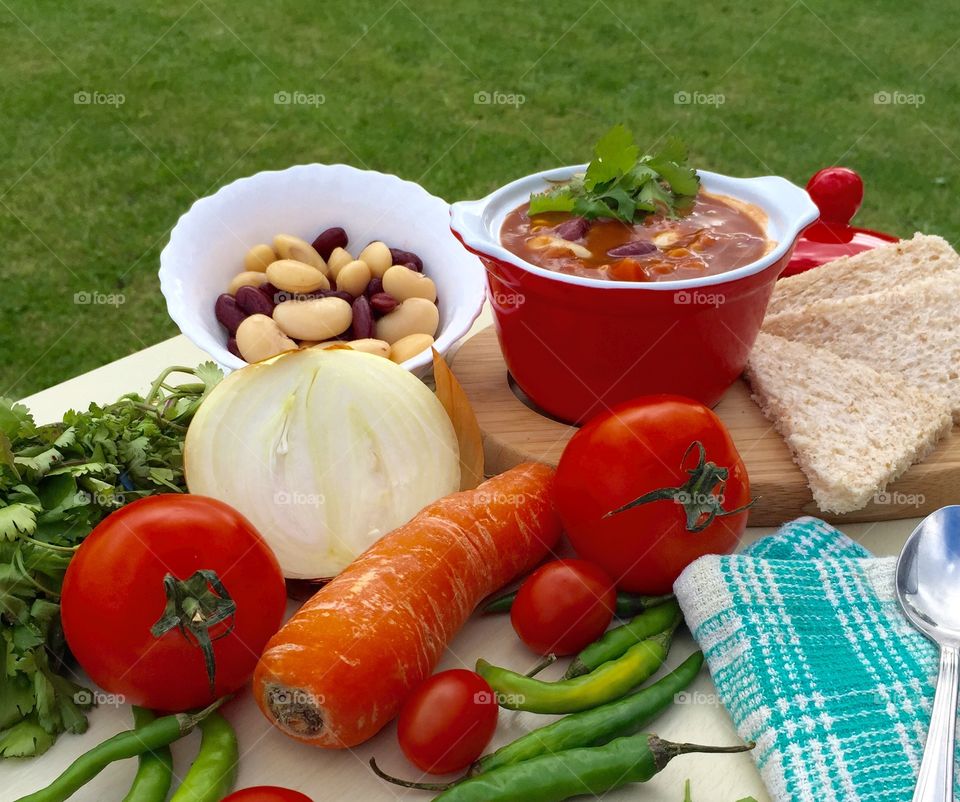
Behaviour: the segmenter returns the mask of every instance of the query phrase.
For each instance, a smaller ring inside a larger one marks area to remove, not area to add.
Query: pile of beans
[[[370,242],[355,259],[347,249],[348,239],[343,228],[335,227],[324,230],[312,243],[290,234],[278,234],[271,244],[257,244],[244,257],[243,269],[215,301],[215,316],[228,333],[227,346],[231,353],[250,363],[300,348],[339,345],[386,357],[399,364],[432,346],[439,323],[435,282],[423,274],[422,260],[414,253],[389,247],[381,241]]]

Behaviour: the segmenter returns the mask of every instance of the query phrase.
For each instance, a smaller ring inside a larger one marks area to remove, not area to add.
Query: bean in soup
[[[772,247],[759,221],[763,215],[757,209],[755,215],[745,203],[700,191],[686,212],[675,218],[650,214],[632,225],[608,217],[589,221],[566,212],[545,212],[529,217],[527,202],[511,212],[504,221],[500,234],[501,242],[509,251],[539,267],[571,275],[615,281],[635,281],[640,282],[689,279],[727,272],[756,261]]]

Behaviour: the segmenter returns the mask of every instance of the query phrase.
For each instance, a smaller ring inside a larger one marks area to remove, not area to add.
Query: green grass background
[[[0,0],[0,146],[4,155],[0,193],[0,394],[20,397],[176,334],[160,295],[155,270],[169,230],[193,200],[240,176],[303,162],[341,162],[399,174],[448,199],[475,197],[527,172],[588,158],[591,145],[612,122],[627,121],[641,142],[652,142],[669,131],[686,139],[698,166],[736,175],[779,173],[801,183],[822,166],[840,163],[861,171],[868,189],[858,223],[904,235],[919,229],[957,239],[960,55],[952,4],[942,0],[910,5],[902,0],[680,3],[627,0],[559,0],[550,4],[395,0],[325,3],[190,0],[63,3],[58,0]],[[277,105],[273,95],[282,91],[324,95],[322,106]],[[123,105],[77,105],[78,90],[123,94]],[[475,104],[475,92],[523,94],[518,106]],[[676,104],[675,92],[723,94],[723,105]],[[876,104],[874,94],[885,91],[924,96],[922,104]],[[122,294],[117,306],[76,304],[75,293]]]

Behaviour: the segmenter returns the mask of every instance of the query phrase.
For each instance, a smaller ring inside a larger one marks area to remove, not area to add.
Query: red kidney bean
[[[370,304],[365,296],[361,296],[353,301],[352,308],[353,314],[352,331],[354,339],[365,339],[373,337],[374,327]]]
[[[389,313],[395,309],[398,304],[397,300],[390,294],[383,292],[372,295],[369,299],[369,303],[373,311],[381,315]]]
[[[271,302],[275,304],[277,303],[276,298],[277,294],[283,292],[269,282],[263,284],[258,288]]]
[[[400,249],[389,248],[393,264],[398,265],[404,265],[417,272],[423,272],[423,265],[422,261],[418,255],[412,252]]]
[[[227,348],[230,353],[236,356],[241,359],[243,359],[238,347],[237,342],[235,337],[230,337],[227,342]]]
[[[578,216],[570,219],[560,224],[553,229],[554,234],[562,239],[569,241],[576,241],[582,239],[587,233],[591,226],[591,222],[584,218]]]
[[[655,252],[659,250],[652,242],[640,240],[623,244],[607,251],[607,255],[614,258],[618,258],[643,255]]]
[[[336,297],[346,301],[347,302],[352,304],[354,301],[354,297],[349,293],[345,291],[335,290],[323,291],[323,297]]]
[[[332,227],[325,230],[315,238],[312,244],[314,248],[324,260],[328,260],[334,249],[340,247],[345,249],[348,243],[348,238],[344,229],[339,227]]]
[[[383,285],[382,278],[378,277],[373,277],[368,284],[365,293],[368,299],[375,295],[383,292]]]
[[[292,300],[303,300],[312,297],[322,297],[322,295],[318,295],[302,293],[298,293],[276,289],[276,291],[271,294],[270,298],[275,305]]]
[[[215,315],[218,321],[226,328],[230,335],[234,335],[241,322],[247,317],[247,313],[239,306],[234,296],[224,292],[224,294],[219,295],[215,303]]]
[[[279,291],[278,289],[269,284],[266,284],[256,288],[267,300],[271,305],[271,309],[276,305],[275,296]]]
[[[249,286],[245,286],[238,289],[235,298],[237,305],[245,312],[249,315],[260,314],[271,316],[274,308],[274,302],[270,296],[260,291],[260,289]]]

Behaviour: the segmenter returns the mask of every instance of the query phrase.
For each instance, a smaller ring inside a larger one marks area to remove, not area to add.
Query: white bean
[[[252,247],[247,253],[244,260],[244,267],[245,271],[265,272],[267,266],[278,258],[273,248],[267,244],[259,244]]]
[[[263,360],[284,352],[297,349],[297,344],[283,333],[274,320],[265,315],[256,314],[248,317],[240,323],[236,333],[237,347],[246,362],[252,363]]]
[[[383,357],[389,357],[391,350],[391,346],[386,342],[382,340],[371,338],[365,338],[350,341],[348,344],[352,349],[363,352],[372,354]]]
[[[295,260],[283,259],[274,262],[266,268],[266,279],[279,289],[294,293],[306,293],[318,290],[326,290],[330,288],[330,283],[324,273],[309,265]]]
[[[352,321],[352,312],[351,305],[342,299],[335,296],[317,299],[284,301],[275,307],[273,317],[280,329],[290,337],[298,340],[323,341],[339,335],[348,329]]]
[[[371,270],[365,261],[355,260],[342,267],[336,275],[337,290],[348,292],[356,298],[363,294],[371,279]]]
[[[321,342],[306,341],[301,343],[300,347],[316,347],[322,349],[341,348],[346,348],[383,357],[389,357],[391,346],[387,343],[383,341],[371,338],[365,338],[350,341],[336,340],[332,340]]]
[[[227,290],[230,295],[235,295],[240,288],[244,286],[248,286],[259,287],[267,282],[267,277],[263,272],[253,271],[245,271],[236,275],[231,281]]]
[[[392,344],[411,334],[427,334],[434,336],[439,325],[439,311],[435,304],[423,298],[409,298],[398,305],[394,310],[377,321],[375,330],[377,338]]]
[[[341,247],[337,247],[333,251],[328,259],[327,263],[331,276],[336,279],[340,271],[345,265],[354,261],[352,255],[345,249]]]
[[[392,264],[392,256],[387,245],[380,241],[374,241],[367,245],[356,259],[366,262],[370,269],[373,277],[382,277],[387,270]]]
[[[393,265],[383,275],[383,291],[392,296],[399,301],[403,301],[409,298],[423,298],[431,302],[436,302],[437,294],[435,283],[428,277],[403,265]]]
[[[310,265],[326,275],[329,273],[327,265],[311,244],[296,236],[287,234],[279,234],[274,239],[274,248],[281,259],[290,259]]]
[[[399,364],[419,354],[433,345],[435,339],[431,335],[419,333],[415,333],[402,338],[394,343],[390,348],[390,359],[394,362]]]

